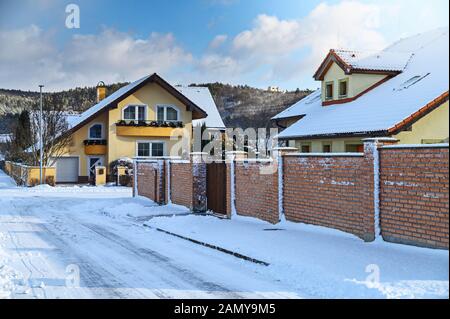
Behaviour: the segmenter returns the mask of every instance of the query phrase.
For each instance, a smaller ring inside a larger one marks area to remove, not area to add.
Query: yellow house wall
[[[192,113],[185,108],[187,107],[156,83],[150,83],[145,86],[119,103],[118,108],[110,110],[109,115],[108,138],[109,147],[108,148],[108,158],[110,162],[122,157],[128,157],[132,158],[136,156],[136,141],[161,141],[165,143],[165,155],[169,155],[170,149],[178,140],[171,140],[170,137],[138,137],[120,136],[116,135],[116,123],[122,119],[122,109],[129,105],[147,105],[147,115],[146,120],[156,120],[156,106],[162,104],[172,105],[178,108],[180,112],[180,120],[185,124],[185,128],[188,133],[189,142],[191,140],[192,128]]]
[[[449,137],[449,101],[443,104],[416,122],[412,126],[412,131],[404,131],[392,137],[399,139],[399,144],[420,144],[428,142],[422,140],[427,140],[437,142],[441,142]]]
[[[340,153],[345,152],[346,144],[362,144],[361,138],[337,138],[333,139],[327,138],[329,139],[298,140],[290,141],[289,146],[296,147],[301,152],[301,144],[311,144],[311,152],[316,153],[323,153],[323,145],[331,143],[332,147],[332,153]]]
[[[448,101],[428,114],[412,125],[412,131],[404,131],[392,136],[393,137],[399,140],[398,144],[410,144],[439,143],[449,138],[449,103]],[[362,138],[330,138],[326,139],[300,140],[290,140],[288,144],[290,146],[296,147],[300,152],[302,144],[311,144],[311,152],[317,153],[321,153],[323,144],[331,142],[332,146],[332,152],[345,152],[346,146],[348,144],[362,144]]]
[[[89,138],[88,130],[90,126],[96,123],[100,123],[103,124],[103,139],[108,140],[107,130],[108,124],[108,112],[103,112],[94,119],[76,131],[72,134],[71,143],[70,147],[68,148],[63,156],[79,156],[79,176],[88,176],[88,167],[87,169],[88,158],[85,152],[84,140]],[[106,164],[108,161],[108,154],[104,154],[105,162]]]
[[[322,89],[322,101],[325,101],[325,85],[330,82],[333,82],[333,99],[335,100],[339,99],[339,80],[348,79],[348,94],[346,98],[350,98],[355,96],[359,94],[371,86],[380,81],[386,77],[386,75],[370,74],[356,74],[347,75],[342,68],[335,63],[333,63],[326,74],[325,73],[324,79],[321,83]]]

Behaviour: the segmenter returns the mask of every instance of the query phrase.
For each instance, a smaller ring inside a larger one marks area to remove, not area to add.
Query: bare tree
[[[61,102],[57,96],[46,94],[43,98],[43,110],[42,118],[43,128],[42,132],[43,154],[43,165],[45,166],[52,165],[56,159],[67,153],[68,149],[72,143],[72,139],[70,134],[68,134],[69,126],[67,120],[67,114],[64,109],[62,101]],[[30,124],[31,132],[30,137],[31,141],[30,146],[32,165],[39,165],[40,156],[39,129],[39,103],[34,103],[33,110],[30,115]]]

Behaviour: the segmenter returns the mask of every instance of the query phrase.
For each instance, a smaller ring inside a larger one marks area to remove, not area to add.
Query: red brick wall
[[[138,195],[146,197],[160,204],[165,203],[164,186],[164,179],[162,174],[164,174],[164,168],[163,163],[153,162],[137,162],[137,185]]]
[[[182,162],[172,162],[170,165],[170,171],[171,179],[170,183],[171,189],[171,199],[172,203],[185,206],[189,208],[193,208],[193,185],[192,164],[184,161]]]
[[[380,215],[382,234],[384,239],[389,241],[438,248],[449,248],[449,152],[448,148],[380,148]]]
[[[279,222],[278,203],[278,175],[276,171],[272,174],[260,174],[260,168],[268,165],[266,164],[252,162],[248,163],[238,161],[235,164],[235,186],[236,210],[239,215],[251,216],[275,223]]]
[[[329,227],[352,233],[366,240],[374,239],[373,188],[373,166],[370,159],[372,155],[368,153],[366,157],[360,156],[314,156],[288,155],[284,157],[284,179],[283,194],[284,212],[287,220]]]

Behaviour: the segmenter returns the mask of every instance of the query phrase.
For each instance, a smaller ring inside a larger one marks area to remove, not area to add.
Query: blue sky
[[[448,0],[417,1],[397,0],[364,1],[237,0],[108,1],[104,0],[61,1],[55,0],[0,0],[0,70],[0,87],[9,88],[34,89],[42,81],[50,91],[78,86],[93,85],[100,80],[107,82],[131,81],[149,73],[158,72],[172,82],[183,84],[216,81],[264,87],[275,85],[288,89],[303,88],[315,88],[319,85],[312,80],[312,74],[330,47],[369,50],[377,50],[400,38],[448,25]],[[80,29],[65,28],[66,7],[71,2],[80,7]]]

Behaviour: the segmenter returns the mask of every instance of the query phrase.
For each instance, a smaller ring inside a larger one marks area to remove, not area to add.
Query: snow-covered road
[[[131,189],[119,187],[60,187],[40,186],[32,188],[16,187],[9,177],[0,170],[0,298],[417,298],[448,298],[449,287],[448,270],[448,251],[428,249],[382,242],[366,243],[353,235],[326,228],[285,222],[275,226],[259,220],[239,216],[229,220],[192,215],[186,208],[174,205],[158,206],[148,199],[132,197]],[[247,261],[159,232],[156,227],[214,245],[270,263],[268,267]],[[160,215],[181,215],[170,218]]]
[[[283,298],[299,296],[262,273],[264,266],[257,265],[166,235],[133,222],[131,218],[122,218],[113,214],[119,208],[125,214],[128,206],[142,205],[141,210],[151,210],[153,203],[131,198],[130,190],[121,188],[60,188],[51,190],[44,188],[14,188],[0,170],[0,268],[0,292],[5,297],[20,298],[240,298]]]

